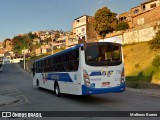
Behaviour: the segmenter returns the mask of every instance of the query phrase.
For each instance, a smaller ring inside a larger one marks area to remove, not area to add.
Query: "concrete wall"
[[[148,24],[142,27],[131,29],[130,29],[126,31],[120,31],[109,34],[106,35],[106,38],[110,38],[116,36],[120,38],[121,39],[122,39],[123,44],[131,44],[133,43],[147,41],[152,40],[152,39],[155,35],[158,29],[160,29],[158,26],[159,24],[160,26],[160,21],[157,21],[157,24],[153,26],[154,25],[150,24],[148,26]]]
[[[154,30],[154,27],[148,27],[150,28],[146,28],[134,30],[130,32],[125,32],[123,35],[124,39],[124,43],[128,44],[136,42],[140,42],[147,41],[151,40],[154,36],[156,32],[156,30]]]

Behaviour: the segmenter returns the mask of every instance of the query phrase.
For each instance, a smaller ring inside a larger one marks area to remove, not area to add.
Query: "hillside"
[[[143,81],[150,82],[158,84],[160,84],[160,77],[159,72],[155,72],[158,71],[154,69],[158,69],[152,66],[152,62],[155,57],[158,53],[160,51],[154,51],[150,50],[149,45],[148,47],[147,42],[142,42],[144,43],[139,43],[131,45],[124,45],[123,49],[124,55],[125,69],[125,73],[127,81],[134,81],[132,80],[139,81]]]

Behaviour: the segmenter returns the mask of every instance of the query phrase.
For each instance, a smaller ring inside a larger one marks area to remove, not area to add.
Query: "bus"
[[[33,84],[38,87],[41,88],[49,89],[50,90],[55,91],[55,95],[59,97],[61,94],[84,95],[101,94],[106,93],[117,92],[121,92],[125,91],[125,85],[124,66],[122,49],[122,45],[121,43],[109,42],[105,42],[101,41],[103,42],[98,42],[82,44],[79,44],[75,46],[55,54],[34,61],[32,70],[33,72]]]
[[[0,57],[0,71],[2,71],[3,58],[4,57]]]

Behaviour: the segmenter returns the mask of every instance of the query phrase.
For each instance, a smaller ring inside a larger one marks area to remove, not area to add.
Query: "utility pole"
[[[52,41],[52,55],[53,53],[53,39],[51,37]]]
[[[24,71],[25,69],[25,46],[24,48],[23,54],[24,56],[23,55],[24,66]]]

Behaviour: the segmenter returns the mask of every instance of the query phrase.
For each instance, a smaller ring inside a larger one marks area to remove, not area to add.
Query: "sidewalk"
[[[0,107],[6,105],[14,103],[20,101],[18,100],[20,99],[11,97],[7,96],[4,96],[0,95]]]
[[[136,93],[147,94],[156,96],[160,96],[160,89],[142,89],[128,88],[127,86],[126,91],[128,91]]]

